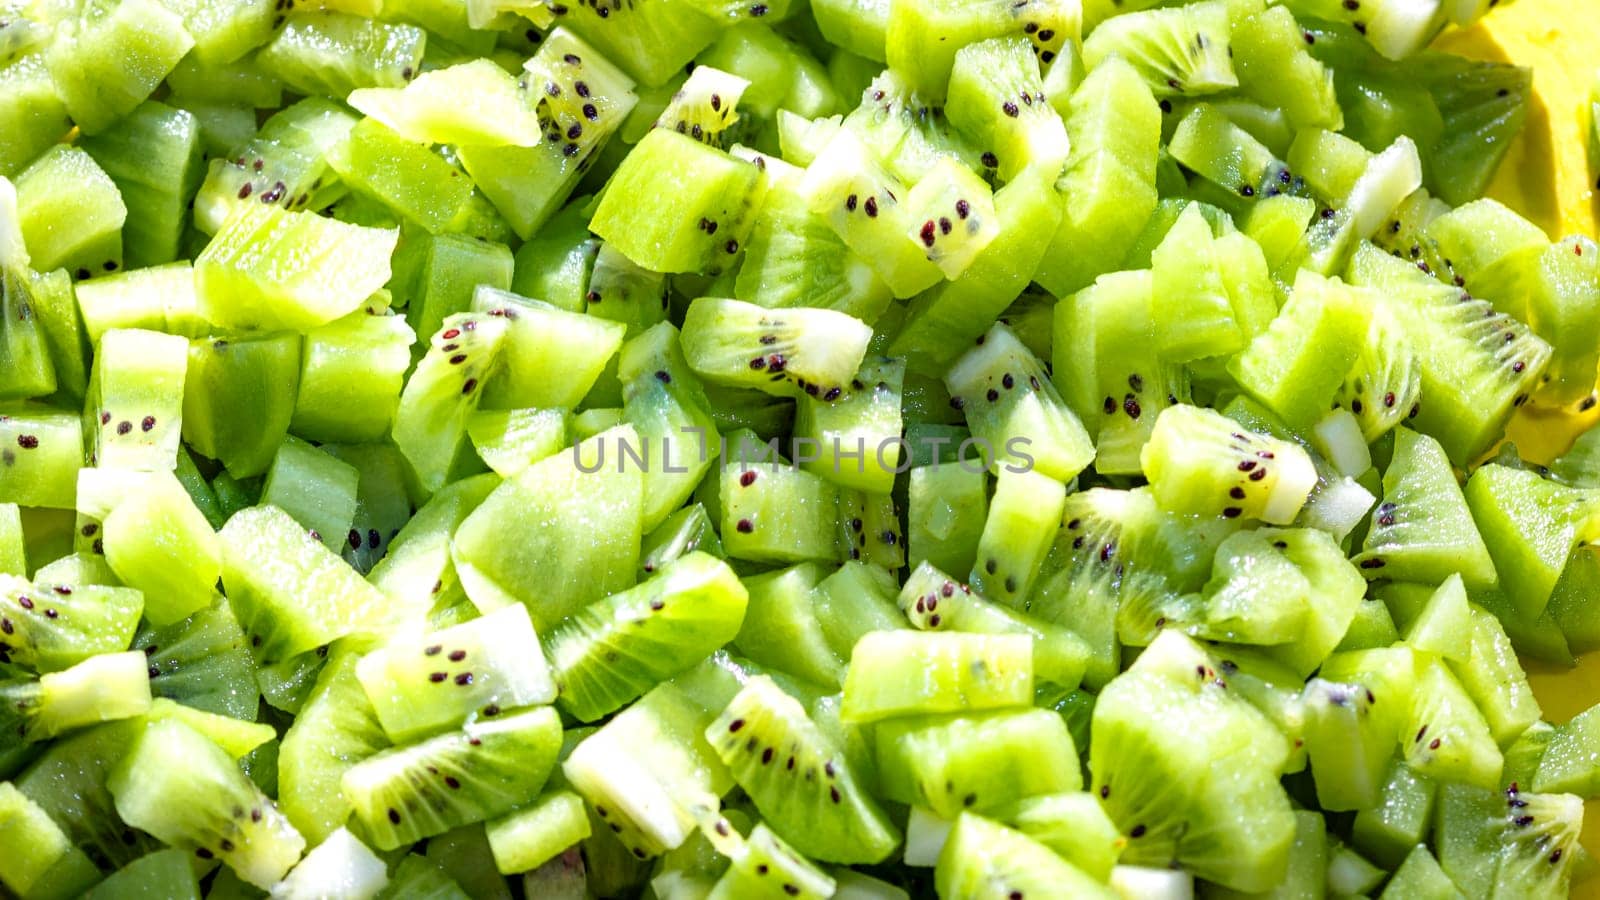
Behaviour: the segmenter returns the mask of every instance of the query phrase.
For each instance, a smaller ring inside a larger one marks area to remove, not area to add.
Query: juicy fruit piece
[[[1029,837],[970,813],[962,813],[957,819],[939,856],[935,872],[935,882],[941,896],[993,898],[1044,895],[1061,890],[1063,896],[1112,898],[1118,894]]]
[[[1498,784],[1503,759],[1484,718],[1444,662],[1434,661],[1419,672],[1413,697],[1410,726],[1401,732],[1407,763],[1420,774],[1445,780],[1458,781],[1488,788]]]
[[[488,824],[486,834],[498,870],[504,875],[534,870],[592,834],[591,825],[581,797],[570,791],[552,791],[542,796],[533,804]]]
[[[119,815],[126,821],[166,842],[202,856],[220,858],[244,880],[261,888],[276,884],[301,856],[306,842],[272,801],[262,794],[228,755],[190,727],[170,718],[147,725],[107,782]]]
[[[1511,318],[1496,314],[1488,302],[1466,299],[1460,289],[1442,285],[1413,266],[1365,244],[1355,252],[1345,277],[1355,285],[1379,288],[1385,305],[1401,325],[1419,359],[1422,401],[1415,405],[1411,426],[1438,439],[1455,465],[1466,465],[1488,448],[1521,398],[1530,394],[1550,355],[1549,346]]]
[[[360,474],[356,468],[298,439],[289,438],[280,446],[262,488],[260,504],[275,506],[287,512],[331,550],[339,551],[354,520]]]
[[[1249,644],[1271,645],[1291,642],[1304,630],[1311,584],[1283,551],[1276,547],[1265,531],[1248,531],[1229,536],[1217,547],[1211,580],[1204,587],[1200,603],[1199,621],[1189,629],[1192,635],[1207,639]]]
[[[1069,690],[1082,680],[1092,652],[1084,640],[1066,626],[1037,618],[1008,606],[990,602],[966,585],[961,585],[927,563],[922,563],[909,576],[898,598],[901,611],[915,629],[929,631],[945,629],[960,632],[999,634],[1026,634],[1032,639],[1035,677]],[[863,628],[863,633],[882,628]]]
[[[637,570],[642,528],[642,474],[635,465],[617,465],[625,447],[640,447],[639,438],[630,426],[605,431],[567,451],[534,464],[500,485],[460,523],[451,546],[451,557],[468,594],[480,608],[492,608],[519,601],[528,607],[536,629],[546,629],[591,601],[631,586]]]
[[[1075,760],[1077,753],[1064,721],[1055,711],[1035,709],[1023,711],[999,711],[986,714],[898,718],[876,725],[874,738],[882,791],[887,798],[930,810],[944,818],[959,815],[963,809],[979,812],[996,809],[1027,797],[1081,789],[1081,775],[1076,767],[1055,765],[1048,761]]]
[[[0,441],[5,445],[0,451],[0,500],[21,505],[65,509],[75,509],[76,469],[83,464],[83,426],[77,414],[58,411],[42,406],[7,406],[0,413]]]
[[[528,112],[514,80],[503,69],[484,59],[424,72],[402,88],[364,88],[351,92],[347,102],[358,111],[379,121],[408,140],[426,144],[445,143],[490,146],[531,146],[544,139],[537,118]],[[470,110],[461,108],[463,100],[472,103]]]
[[[560,743],[559,719],[551,708],[545,707],[481,718],[456,730],[414,744],[380,752],[347,769],[341,779],[342,789],[353,805],[353,813],[379,850],[390,850],[467,825],[495,818],[536,797],[554,766]]]
[[[543,140],[527,147],[464,146],[459,151],[462,163],[481,191],[505,217],[518,236],[527,239],[555,214],[584,173],[635,106],[634,82],[613,64],[623,62],[615,53],[603,53],[564,27],[559,27],[547,34],[537,53],[524,64],[524,74],[517,84],[524,103],[532,105]]]
[[[915,0],[900,4],[885,4],[884,39],[873,58],[887,57],[891,69],[908,77],[916,90],[933,100],[942,96],[961,47],[1012,34],[1032,45],[1031,52],[1045,65],[1053,61],[1065,42],[1078,38],[1081,15],[1073,5],[1036,0],[1015,7],[1001,2],[955,3],[948,0]],[[864,9],[856,13],[856,22],[866,18]]]
[[[976,558],[970,577],[973,589],[1007,606],[1014,606],[1027,595],[1043,561],[1060,522],[1065,500],[1065,490],[1058,481],[1037,472],[1003,470],[999,475],[978,545]]]
[[[432,233],[444,232],[461,219],[473,197],[473,186],[468,179],[462,178],[460,170],[421,145],[408,142],[371,118],[358,121],[324,156],[328,166],[357,198],[373,201],[402,221]],[[275,185],[264,197],[276,196]]]
[[[1056,305],[1053,324],[1053,378],[1076,415],[1096,437],[1096,468],[1103,474],[1139,472],[1138,453],[1146,442],[1163,403],[1190,399],[1186,374],[1163,357],[1155,345],[1153,309],[1153,277],[1146,271],[1103,275],[1092,285]]]
[[[234,211],[196,261],[195,276],[201,316],[216,325],[244,329],[304,329],[324,324],[354,311],[390,278],[389,258],[397,241],[397,231],[351,225],[307,212],[291,212],[275,206],[244,204]]]
[[[171,261],[178,258],[189,193],[197,187],[202,173],[199,121],[192,114],[151,101],[140,105],[115,128],[85,142],[86,149],[116,184],[129,213],[123,235],[124,267],[135,269]]]
[[[478,410],[467,421],[467,432],[479,457],[497,474],[503,477],[512,477],[532,463],[556,454],[567,445],[568,413],[560,409],[514,409],[510,410]]]
[[[181,18],[152,0],[88,3],[58,24],[56,36],[45,54],[58,93],[80,128],[89,133],[103,130],[147,98],[195,42]]]
[[[491,715],[489,711],[548,703],[555,698],[555,688],[525,608],[518,604],[442,631],[398,639],[364,656],[355,671],[389,739],[399,744],[460,722],[475,714]]]
[[[709,900],[730,900],[734,898],[751,897],[775,900],[794,897],[811,900],[834,896],[837,882],[813,864],[799,855],[762,822],[752,830],[748,840],[738,845],[728,869],[717,882],[708,896]]]
[[[374,896],[384,887],[388,880],[385,863],[347,829],[340,829],[308,853],[284,881],[274,887],[273,894],[290,900],[317,896],[321,892],[336,892],[343,896],[362,898]]]
[[[340,782],[346,770],[390,745],[356,675],[360,645],[348,642],[335,646],[294,721],[282,739],[279,754],[279,800],[286,816],[309,841],[319,842],[347,821],[353,808],[350,800],[341,792]]]
[[[344,96],[362,87],[401,87],[407,79],[406,73],[418,71],[427,41],[426,31],[411,25],[383,22],[342,12],[326,11],[314,13],[301,11],[288,16],[275,38],[258,53],[257,61],[265,71],[308,96]]]
[[[983,181],[964,165],[950,158],[944,158],[937,162],[912,188],[904,201],[913,230],[904,236],[923,249],[926,258],[937,265],[948,279],[959,278],[970,266],[973,261],[997,236],[998,230],[992,196]]]
[[[837,311],[808,308],[772,310],[735,300],[704,297],[693,302],[685,316],[681,337],[683,353],[690,367],[706,381],[731,387],[749,387],[780,395],[803,394],[832,401],[838,398],[860,367],[872,330],[859,320]]]
[[[1501,583],[1518,612],[1532,619],[1544,610],[1563,566],[1581,537],[1589,531],[1595,501],[1590,495],[1541,478],[1538,474],[1491,464],[1477,470],[1467,484],[1465,495],[1478,529],[1483,533]],[[1507,530],[1514,516],[1517,525]]]
[[[210,525],[175,478],[163,472],[153,474],[140,492],[122,502],[101,524],[107,561],[123,583],[143,591],[146,598],[144,614],[155,625],[165,625],[186,617],[211,604],[216,595],[215,586],[220,574],[220,545]]]
[[[62,891],[62,896],[82,889],[92,883],[98,873],[92,863],[69,843],[66,836],[47,813],[9,783],[0,784],[0,835],[14,851],[0,867],[0,883],[21,896],[55,896],[54,891]]]
[[[1180,404],[1163,410],[1141,454],[1141,464],[1163,509],[1173,512],[1239,518],[1258,518],[1271,524],[1288,524],[1299,513],[1317,478],[1309,457],[1298,445],[1249,431],[1227,417],[1207,409]]]
[[[674,685],[663,684],[580,741],[563,763],[562,771],[575,790],[584,796],[631,854],[640,860],[679,847],[699,824],[708,823],[714,830],[719,797],[733,782],[727,770],[703,737],[712,717]],[[655,753],[640,755],[636,748],[648,745],[657,748]],[[724,829],[731,828],[725,820],[719,820]]]
[[[1419,403],[1421,392],[1421,368],[1417,357],[1398,321],[1380,304],[1368,306],[1370,330],[1365,343],[1334,399],[1335,407],[1348,409],[1358,420],[1363,435],[1371,442],[1399,425]]]
[[[483,402],[489,408],[576,407],[592,388],[622,344],[627,330],[624,325],[591,315],[579,315],[503,291],[480,287],[473,295],[472,311],[507,321],[507,332],[499,364],[485,380],[481,367],[473,372],[485,381]],[[471,346],[465,334],[451,341],[460,345],[463,353]],[[599,302],[595,284],[591,281],[590,300]],[[452,328],[463,324],[452,318]]]
[[[1296,280],[1290,297],[1269,327],[1229,362],[1229,373],[1244,390],[1277,415],[1290,428],[1303,433],[1324,416],[1336,391],[1358,358],[1369,331],[1364,299],[1338,284],[1304,272]]]
[[[1244,891],[1269,886],[1282,879],[1294,833],[1294,817],[1274,775],[1289,753],[1284,737],[1255,708],[1226,688],[1227,674],[1208,664],[1200,648],[1176,632],[1164,632],[1133,667],[1106,687],[1095,706],[1090,747],[1091,789],[1099,793],[1113,821],[1130,839],[1122,859],[1129,863],[1178,861],[1188,870],[1226,886]]]
[[[361,443],[380,440],[389,430],[397,412],[404,374],[411,361],[409,350],[417,336],[402,316],[372,315],[359,312],[306,333],[291,428],[298,435],[316,441]]]
[[[903,426],[902,408],[905,368],[901,360],[867,358],[842,395],[832,402],[808,397],[798,398],[794,433],[817,441],[817,459],[800,462],[807,469],[842,486],[880,495],[890,493],[901,462],[901,448],[898,442]]]
[[[908,196],[909,188],[889,170],[867,145],[852,130],[841,128],[828,141],[808,166],[800,184],[800,192],[809,199],[811,213],[824,217],[849,248],[868,261],[895,297],[909,297],[940,283],[944,274],[927,258],[920,247],[903,239],[905,235],[919,233],[921,222],[915,222],[900,199]]]
[[[1156,173],[1161,135],[1161,108],[1137,69],[1120,59],[1108,59],[1095,66],[1070,97],[1064,115],[1072,150],[1059,188],[1063,196],[1081,198],[1081,202],[1067,203],[1056,232],[1036,274],[1038,282],[1061,298],[1092,283],[1096,276],[1115,269],[1133,245],[1157,205]]]
[[[130,644],[143,607],[142,593],[128,588],[87,585],[33,584],[17,576],[0,576],[0,602],[6,611],[0,615],[0,663],[20,665],[41,673],[61,671],[100,654],[120,652]]]
[[[437,490],[469,464],[470,448],[466,433],[467,421],[481,401],[487,385],[500,369],[511,322],[507,317],[463,312],[445,319],[440,330],[431,337],[428,351],[406,383],[395,419],[393,434],[395,444],[411,463],[426,491]]]
[[[138,329],[119,329],[108,332],[100,339],[84,409],[86,430],[92,430],[90,461],[101,468],[146,471],[174,468],[181,430],[183,398],[188,367],[188,344],[182,338]]]
[[[670,130],[659,128],[652,130],[631,150],[617,169],[589,227],[634,262],[656,273],[697,272],[717,275],[739,250],[740,243],[749,233],[751,207],[762,176],[760,168]],[[640,217],[638,202],[653,197],[672,198],[671,205],[682,210],[681,217],[663,216]]]
[[[694,551],[664,566],[646,583],[595,602],[559,623],[544,639],[560,690],[562,707],[582,721],[594,721],[645,693],[652,686],[681,673],[736,636],[745,613],[747,593],[727,565],[705,554]]]
[[[1356,563],[1368,577],[1436,584],[1457,571],[1471,589],[1485,589],[1497,581],[1495,566],[1441,446],[1432,438],[1401,427],[1395,431],[1393,456],[1384,477],[1384,500],[1374,509],[1372,524]]]
[[[1093,30],[1083,45],[1083,63],[1092,70],[1110,55],[1119,55],[1133,65],[1157,96],[1194,96],[1223,91],[1239,85],[1231,60],[1229,15],[1226,4],[1214,0],[1173,9],[1147,10],[1115,17]]]
[[[151,700],[149,682],[142,653],[130,651],[93,657],[68,669],[45,674],[36,681],[14,679],[0,684],[0,712],[9,744],[14,734],[18,742],[37,742],[89,725],[139,716],[150,710]]]
[[[221,462],[233,479],[245,479],[268,471],[290,425],[295,400],[301,344],[298,335],[281,333],[258,338],[193,340],[189,344],[189,368],[184,387],[184,438],[196,452]]]
[[[1069,146],[1066,131],[1057,112],[1048,104],[1034,55],[1043,60],[1042,54],[1022,37],[989,39],[957,50],[947,93],[946,108],[953,125],[976,144],[989,149],[998,159],[998,174],[1005,182],[1013,181],[1025,167],[1036,166],[1053,174],[1066,162]],[[1033,30],[1034,37],[1050,28]]]
[[[1088,792],[1071,792],[1023,799],[999,817],[1018,830],[1043,844],[1092,877],[1103,880],[1110,876],[1117,859],[1128,840],[1119,833],[1095,797]]]
[[[1032,693],[1033,670],[1031,641],[1024,635],[985,635],[950,633],[897,631],[868,633],[853,649],[844,687],[844,704],[840,714],[848,722],[869,722],[898,715],[982,710],[1029,704]]]
[[[899,834],[882,809],[866,790],[845,754],[811,721],[800,704],[765,676],[753,678],[706,729],[705,738],[753,800],[768,822],[800,852],[825,861],[840,863],[883,861],[899,842]]]
[[[1041,363],[1005,324],[995,324],[948,372],[944,379],[951,396],[950,405],[964,414],[975,438],[982,439],[992,472],[1004,468],[1032,470],[1065,483],[1077,476],[1093,460],[1093,446],[1081,423],[1062,400]]]
[[[276,662],[316,648],[352,632],[381,623],[385,605],[380,594],[282,510],[269,506],[251,508],[234,515],[219,533],[222,549],[222,583],[258,662]]]

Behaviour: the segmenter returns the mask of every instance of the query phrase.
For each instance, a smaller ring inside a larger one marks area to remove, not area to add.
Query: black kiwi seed
[[[434,672],[429,675],[429,681],[432,683],[441,683],[448,679],[447,673],[441,672]]]
[[[753,524],[749,519],[740,519],[736,524],[736,529],[739,533],[744,534],[752,533],[754,529]]]
[[[1138,824],[1133,827],[1129,833],[1130,837],[1136,839],[1142,837],[1146,832],[1146,826],[1142,824]]]
[[[462,686],[467,686],[473,684],[473,676],[471,672],[466,672],[457,675],[454,680],[455,684]]]
[[[453,662],[461,662],[467,655],[464,650],[455,650],[450,653],[447,658]]]
[[[390,822],[397,825],[401,823],[401,815],[395,808],[389,808],[387,811],[387,816]]]
[[[439,654],[443,650],[442,645],[434,645],[427,647],[424,651],[425,656],[434,656]]]

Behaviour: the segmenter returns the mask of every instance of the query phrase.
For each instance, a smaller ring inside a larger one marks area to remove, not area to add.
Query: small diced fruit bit
[[[581,738],[562,764],[562,771],[574,789],[587,800],[609,832],[614,833],[628,853],[641,859],[679,847],[702,824],[721,834],[731,831],[731,824],[718,816],[718,797],[734,784],[731,774],[703,737],[713,717],[678,688],[669,683],[658,686],[598,729]],[[639,747],[653,747],[652,753],[640,754]]]
[[[352,900],[369,900],[380,892],[389,881],[384,861],[349,831],[341,828],[310,851],[282,882],[274,886],[271,896],[285,900],[312,900],[320,896],[334,895]]]
[[[397,412],[405,374],[411,363],[410,349],[417,337],[405,317],[394,315],[371,315],[362,310],[306,333],[293,414],[289,427],[297,435],[311,440],[356,443],[380,441],[389,431]]]
[[[347,100],[355,109],[379,121],[408,140],[424,144],[450,143],[483,146],[533,146],[544,140],[543,130],[513,78],[491,60],[480,59],[423,73],[402,88],[363,88],[351,92]],[[463,101],[472,105],[463,109]]]
[[[93,863],[70,842],[69,838],[44,809],[9,782],[0,785],[0,835],[9,851],[0,865],[0,884],[22,897],[69,895],[93,885],[100,873]]]
[[[72,510],[76,504],[77,469],[85,463],[82,421],[78,415],[41,405],[27,405],[0,407],[0,501],[26,506]]]
[[[45,674],[37,680],[16,680],[0,685],[0,695],[3,699],[7,750],[22,742],[39,742],[89,725],[139,716],[151,709],[150,685],[143,654],[135,651],[96,656],[63,671]]]
[[[1277,884],[1284,876],[1295,835],[1295,818],[1275,773],[1288,757],[1289,745],[1277,728],[1250,703],[1229,689],[1229,672],[1212,664],[1200,647],[1176,632],[1164,632],[1131,669],[1106,686],[1095,705],[1090,753],[1091,791],[1098,794],[1119,829],[1130,839],[1121,860],[1136,865],[1165,865],[1173,859],[1190,872],[1236,890],[1255,890]],[[1195,765],[1206,766],[1207,778],[1186,777]]]
[[[757,166],[665,128],[657,128],[648,133],[622,161],[596,211],[589,227],[600,237],[615,245],[629,259],[652,272],[719,274],[734,261],[749,231],[763,173]],[[657,213],[640,215],[654,203]],[[660,214],[662,209],[677,209],[676,214]]]
[[[534,871],[591,835],[591,823],[582,798],[570,790],[549,791],[533,803],[487,825],[486,834],[496,867],[503,875]]]
[[[217,596],[216,585],[221,573],[221,547],[213,528],[175,477],[159,471],[145,480],[142,489],[116,506],[100,525],[106,561],[122,582],[143,592],[146,599],[143,615],[156,626],[171,624],[212,605]]]
[[[593,603],[562,622],[544,638],[560,690],[560,704],[581,721],[593,721],[644,694],[649,687],[684,671],[736,636],[745,613],[747,591],[725,562],[695,551],[668,564],[642,584]]]
[[[1047,895],[1053,891],[1060,891],[1062,896],[1109,899],[1120,894],[1030,837],[972,813],[964,812],[957,818],[939,855],[934,877],[941,897],[995,897]]]
[[[642,471],[623,456],[641,447],[639,434],[626,425],[600,433],[570,450],[533,464],[498,486],[458,527],[450,550],[456,572],[475,606],[491,610],[515,601],[527,606],[536,629],[547,630],[589,603],[634,585],[642,536]]]
[[[905,631],[867,633],[853,648],[844,688],[843,719],[853,722],[871,722],[907,714],[976,711],[1028,705],[1033,692],[1032,641],[1025,635],[990,635]]]
[[[124,821],[203,859],[216,858],[228,865],[241,879],[262,889],[277,884],[299,860],[307,843],[276,806],[240,769],[232,757],[191,727],[173,718],[147,724],[111,774],[106,784]]]
[[[763,675],[752,679],[708,728],[704,736],[768,821],[795,849],[820,860],[838,863],[879,862],[888,856],[899,841],[899,833],[882,808],[869,794],[846,753],[808,717],[800,703]]]
[[[773,310],[736,300],[701,297],[691,304],[683,320],[682,349],[690,368],[706,381],[731,387],[745,387],[785,396],[803,394],[831,402],[838,400],[859,369],[872,336],[872,328],[845,313],[807,307]]]
[[[105,333],[98,345],[85,408],[85,424],[94,436],[90,448],[90,462],[102,468],[141,471],[174,470],[181,434],[189,352],[188,342],[177,336],[139,329],[118,329]]]
[[[1272,524],[1289,524],[1299,512],[1317,481],[1317,473],[1306,451],[1296,444],[1253,432],[1227,417],[1205,408],[1180,404],[1161,411],[1140,459],[1160,505],[1169,512],[1237,518],[1256,518]]]
[[[277,662],[320,647],[346,634],[383,625],[387,614],[385,598],[286,512],[274,506],[258,506],[236,513],[218,534],[222,547],[222,583],[257,660],[263,663]]]
[[[985,334],[948,371],[944,379],[950,395],[950,406],[963,414],[992,470],[1034,471],[1063,483],[1073,480],[1095,458],[1093,445],[1081,422],[1064,403],[1041,362],[1008,326],[999,322]]]
[[[354,807],[353,814],[379,850],[392,850],[454,829],[499,817],[535,799],[555,766],[561,740],[559,717],[548,706],[481,717],[455,730],[369,757],[343,773],[341,788]]]
[[[154,0],[92,0],[64,16],[45,55],[57,91],[75,122],[86,133],[100,132],[146,100],[195,43],[183,18]]]
[[[132,639],[143,608],[143,595],[135,589],[84,584],[70,585],[51,582],[31,583],[17,576],[0,576],[0,663],[12,663],[42,673],[61,671],[102,653],[115,653],[126,649]]]
[[[397,241],[398,231],[349,224],[307,212],[292,212],[273,205],[244,204],[236,208],[196,260],[195,275],[201,315],[219,327],[261,330],[282,329],[301,330],[325,324],[353,312],[391,277],[389,260]]]
[[[389,738],[398,744],[457,724],[475,714],[491,718],[501,710],[551,702],[557,692],[525,608],[516,605],[441,631],[398,639],[364,656],[355,672]]]

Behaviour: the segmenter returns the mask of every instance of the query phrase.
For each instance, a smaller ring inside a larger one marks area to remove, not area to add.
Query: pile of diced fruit
[[[1504,439],[1512,418],[1589,411],[1600,357],[1600,246],[1551,234],[1482,193],[1536,103],[1529,69],[1429,50],[1435,36],[1480,19],[1493,0],[0,0],[0,898],[68,898],[818,898],[1556,898],[1596,866],[1579,842],[1585,798],[1600,795],[1600,709],[1547,724],[1519,660],[1569,665],[1600,638],[1600,429],[1538,466]]]

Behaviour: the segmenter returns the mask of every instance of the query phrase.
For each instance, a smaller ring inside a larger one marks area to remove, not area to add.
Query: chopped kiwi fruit
[[[797,849],[815,858],[836,863],[877,862],[887,857],[899,841],[899,832],[857,778],[847,757],[807,715],[803,707],[768,678],[758,676],[751,680],[707,728],[706,738],[765,817]]]
[[[559,719],[551,708],[543,707],[483,716],[457,730],[377,753],[345,771],[339,784],[353,807],[353,815],[379,849],[392,850],[464,825],[495,818],[536,797],[555,764],[560,742]]]
[[[329,0],[318,9],[267,0],[92,0],[0,3],[0,847],[0,895],[27,900],[72,896],[705,897],[1564,896],[1592,865],[1578,842],[1583,798],[1600,791],[1594,710],[1569,718],[1535,660],[1566,666],[1600,644],[1600,514],[1593,419],[1600,246],[1503,185],[1549,179],[1536,159],[1499,173],[1524,127],[1577,110],[1539,107],[1532,85],[1566,79],[1567,33],[1541,59],[1459,57],[1492,0]]]

